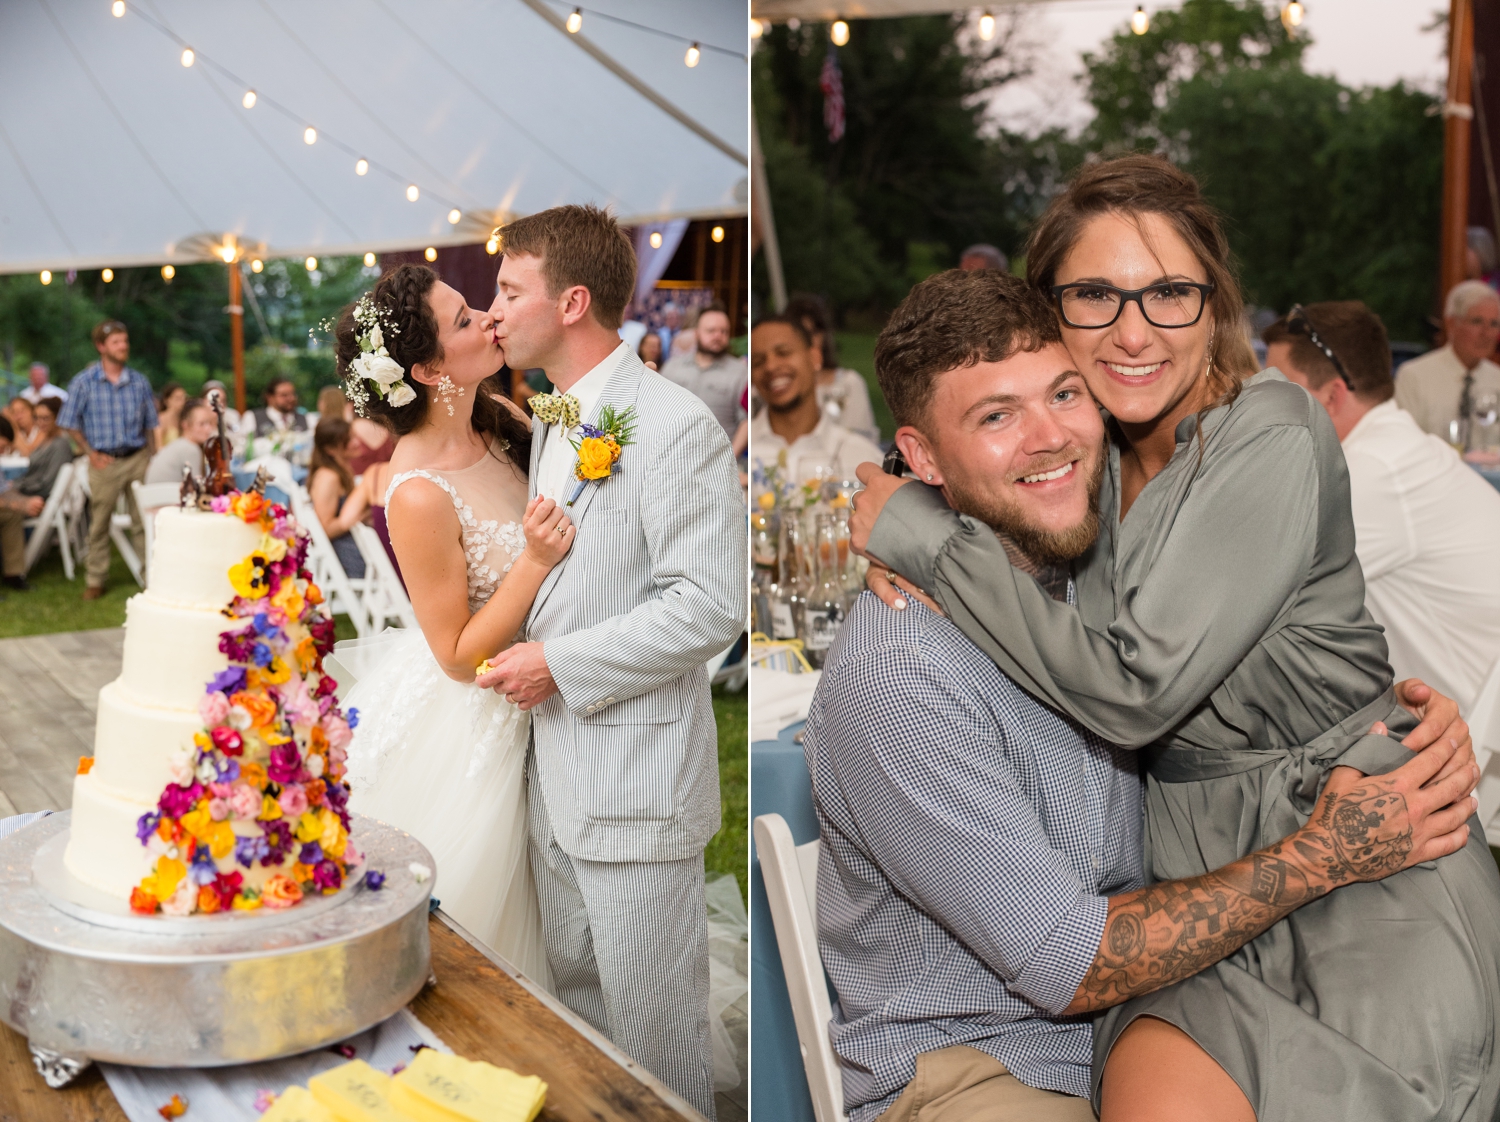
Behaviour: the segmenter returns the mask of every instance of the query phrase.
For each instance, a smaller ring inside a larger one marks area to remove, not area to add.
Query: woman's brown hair
[[[308,465],[314,475],[320,468],[334,471],[339,477],[341,494],[348,495],[354,489],[354,479],[349,470],[332,453],[347,446],[352,436],[352,426],[341,417],[325,417],[319,419],[314,432],[314,444]]]
[[[1207,307],[1213,326],[1208,382],[1214,405],[1226,404],[1237,397],[1242,382],[1260,368],[1241,325],[1244,303],[1219,214],[1204,198],[1197,180],[1158,155],[1130,155],[1085,166],[1041,216],[1028,244],[1026,262],[1029,283],[1055,305],[1050,292],[1060,265],[1076,244],[1089,220],[1112,212],[1133,218],[1145,213],[1162,217],[1194,253],[1215,288]]]
[[[440,368],[443,357],[438,324],[428,298],[439,277],[432,269],[417,265],[403,264],[379,278],[370,296],[381,313],[383,343],[388,353],[405,371],[403,379],[416,393],[416,399],[403,406],[392,406],[386,399],[371,393],[364,412],[386,426],[399,438],[415,430],[426,420],[431,404],[429,388],[410,376],[414,364]],[[529,469],[531,430],[487,393],[475,392],[471,422],[474,431],[493,438],[492,448],[497,442],[524,475]],[[335,330],[339,376],[347,378],[350,364],[360,354],[358,339],[363,330],[355,320],[353,303],[342,311]]]

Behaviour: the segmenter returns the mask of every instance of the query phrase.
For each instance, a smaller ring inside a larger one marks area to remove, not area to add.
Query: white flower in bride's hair
[[[370,341],[371,349],[378,353],[383,353],[383,337],[378,323],[371,328],[370,335]]]
[[[411,386],[403,381],[391,387],[386,394],[386,400],[393,407],[402,407],[415,400],[417,395]]]
[[[389,387],[401,381],[404,373],[403,368],[390,357],[367,353],[359,356],[355,361],[357,372],[362,376],[383,387]]]

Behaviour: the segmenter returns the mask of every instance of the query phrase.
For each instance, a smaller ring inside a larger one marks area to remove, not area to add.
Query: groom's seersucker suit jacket
[[[699,854],[720,825],[716,729],[704,663],[734,641],[746,623],[748,535],[744,502],[724,430],[697,397],[649,370],[627,350],[601,395],[591,423],[604,405],[636,409],[634,440],[622,450],[619,472],[600,483],[589,483],[567,513],[578,527],[574,547],[543,583],[527,622],[526,638],[540,642],[559,691],[532,711],[536,772],[557,842],[570,857],[600,861],[673,861]],[[562,430],[534,419],[530,477],[532,496],[545,441],[564,439]]]

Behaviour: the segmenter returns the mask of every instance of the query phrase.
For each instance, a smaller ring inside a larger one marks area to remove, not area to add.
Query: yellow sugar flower
[[[279,685],[285,683],[290,678],[290,669],[284,661],[278,656],[274,656],[269,667],[259,669],[257,676],[260,684]]]
[[[300,673],[304,676],[311,672],[317,661],[317,653],[315,643],[309,634],[300,639],[295,645],[294,656]]]
[[[206,840],[210,828],[213,823],[208,808],[207,801],[201,803],[197,808],[181,816],[179,822],[184,830],[197,839]]]
[[[325,807],[319,813],[323,820],[323,831],[319,838],[320,846],[327,855],[337,858],[342,856],[348,843],[348,835],[337,816]]]
[[[271,821],[283,817],[282,811],[278,803],[268,794],[264,794],[261,812],[257,817],[260,821]]]
[[[295,828],[295,835],[298,841],[305,843],[319,840],[324,834],[324,824],[316,812],[310,810],[300,815]]]
[[[287,550],[286,542],[282,539],[273,537],[268,534],[263,534],[258,550],[270,562],[276,562],[281,560],[285,557]]]
[[[272,604],[282,609],[288,618],[295,619],[300,617],[305,610],[306,604],[304,596],[298,589],[295,582],[284,580],[272,598]]]
[[[226,857],[234,850],[236,839],[229,821],[211,821],[206,833],[198,834],[199,838],[208,845],[211,854],[216,860]]]
[[[260,897],[248,898],[242,895],[235,895],[231,906],[235,910],[252,910],[262,907]]]
[[[268,589],[269,578],[265,559],[257,554],[253,554],[231,566],[228,573],[233,588],[238,595],[247,599],[257,599],[265,596]]]
[[[183,862],[164,855],[158,858],[155,873],[144,878],[141,886],[143,890],[163,902],[171,898],[186,875],[187,870]]]

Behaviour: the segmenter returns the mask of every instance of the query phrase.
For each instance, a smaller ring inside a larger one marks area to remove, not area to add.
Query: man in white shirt
[[[1500,338],[1500,296],[1483,281],[1471,280],[1460,283],[1449,292],[1445,302],[1444,321],[1448,341],[1445,346],[1404,363],[1396,373],[1395,404],[1409,413],[1422,430],[1455,443],[1460,433],[1454,423],[1463,420],[1475,399],[1482,395],[1500,398],[1500,368],[1488,359]]]
[[[745,359],[729,352],[731,324],[724,306],[716,302],[701,311],[694,329],[697,344],[694,353],[670,357],[660,370],[664,377],[694,393],[710,408],[728,437],[732,438],[743,416],[742,404],[748,384]]]
[[[29,368],[28,375],[30,383],[19,395],[34,405],[47,396],[54,397],[59,403],[67,401],[67,394],[65,390],[50,383],[50,369],[44,362],[32,362]]]
[[[752,423],[750,437],[751,459],[765,466],[775,465],[784,453],[787,476],[795,484],[824,475],[839,480],[854,480],[856,467],[863,462],[882,462],[882,450],[866,438],[841,427],[824,414],[817,397],[817,374],[822,358],[802,322],[784,315],[763,318],[751,334],[751,371],[754,388],[765,405]]]
[[[1500,657],[1500,495],[1441,438],[1423,432],[1393,397],[1389,347],[1383,323],[1360,301],[1314,303],[1276,322],[1264,331],[1268,364],[1306,388],[1328,410],[1348,462],[1357,556],[1366,576],[1366,607],[1387,632],[1390,660],[1398,678],[1417,676],[1458,701],[1461,711],[1468,714],[1492,664]]]

